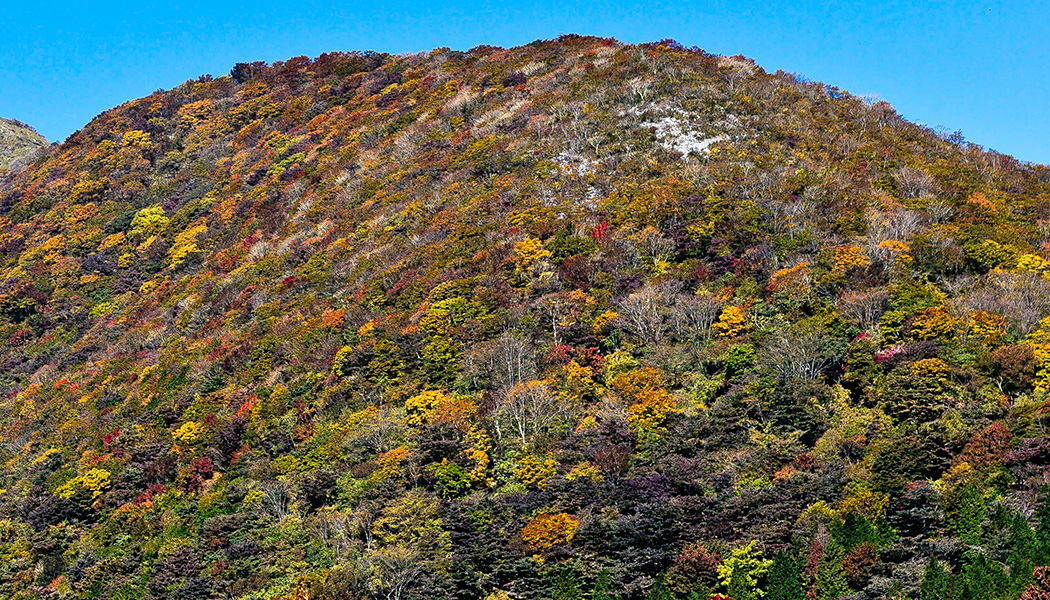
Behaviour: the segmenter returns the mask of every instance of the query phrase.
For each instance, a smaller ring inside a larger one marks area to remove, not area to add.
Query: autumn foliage
[[[541,514],[528,523],[522,533],[523,540],[532,547],[539,550],[546,550],[556,545],[565,544],[571,541],[579,526],[579,521],[573,516],[563,513],[556,514]]]
[[[886,103],[667,40],[642,46],[572,35],[509,49],[488,46],[400,55],[354,52],[236,65],[228,76],[205,76],[106,111],[74,135],[0,177],[0,598],[101,598],[653,600],[950,599],[1039,597],[1050,560],[1050,452],[1050,171],[906,121]]]

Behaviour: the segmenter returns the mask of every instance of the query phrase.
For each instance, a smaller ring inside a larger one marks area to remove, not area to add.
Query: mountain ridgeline
[[[508,49],[493,47],[403,55],[344,53],[236,66],[228,76],[200,78],[110,110],[0,180],[0,597],[21,599],[707,600],[1044,598],[1050,591],[1050,319],[1050,171],[902,120],[889,104],[668,41],[640,46],[574,35]]]

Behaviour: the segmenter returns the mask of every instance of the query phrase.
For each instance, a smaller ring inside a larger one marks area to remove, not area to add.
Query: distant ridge
[[[19,164],[19,160],[29,155],[34,151],[49,145],[48,141],[30,126],[20,121],[9,119],[0,118],[0,170],[6,170],[10,166]]]

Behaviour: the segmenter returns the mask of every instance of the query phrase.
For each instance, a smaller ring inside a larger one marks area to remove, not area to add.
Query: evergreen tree
[[[564,567],[559,573],[555,583],[552,595],[552,600],[581,600],[581,597],[576,575],[574,571],[571,567]]]
[[[615,600],[611,592],[611,585],[609,573],[607,569],[602,569],[599,573],[596,579],[591,593],[590,600]]]
[[[920,587],[919,600],[946,600],[950,580],[950,576],[941,564],[936,558],[931,558],[927,565],[923,579]]]
[[[766,600],[804,600],[806,597],[802,574],[799,562],[794,556],[787,552],[779,552],[774,556],[773,563],[767,576],[768,584],[766,592]]]
[[[825,548],[820,564],[817,569],[815,585],[815,589],[818,600],[834,600],[850,593],[846,575],[842,562],[845,556],[845,552],[840,545],[833,541]]]
[[[968,485],[963,491],[957,516],[954,523],[955,529],[964,542],[971,545],[980,545],[982,535],[981,524],[985,514],[985,503],[978,489],[972,485]]]
[[[1039,495],[1039,506],[1035,512],[1036,522],[1035,536],[1037,547],[1037,556],[1036,560],[1039,566],[1043,566],[1050,565],[1050,484],[1044,484],[1041,489]]]
[[[650,589],[646,600],[675,600],[674,596],[666,582],[664,576],[660,575]]]
[[[1000,566],[984,554],[970,553],[965,559],[960,573],[963,587],[961,597],[967,599],[981,600],[989,598],[997,598],[1003,596],[1005,591],[1010,590],[1010,581]]]
[[[1039,550],[1035,535],[1026,519],[1019,514],[1015,514],[1011,522],[1009,539],[1010,553],[1007,559],[1007,564],[1010,569],[1010,578],[1011,588],[1017,593],[1023,592],[1033,580],[1034,576],[1035,563],[1038,557]]]
[[[843,518],[840,524],[832,524],[831,531],[833,539],[847,551],[865,542],[869,542],[876,546],[879,540],[875,530],[866,518],[854,512],[849,512]]]

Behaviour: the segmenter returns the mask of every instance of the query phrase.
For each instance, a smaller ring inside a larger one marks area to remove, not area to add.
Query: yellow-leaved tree
[[[722,312],[716,323],[712,327],[717,331],[717,335],[721,337],[733,337],[741,334],[747,331],[749,327],[747,320],[746,313],[742,307],[738,306],[727,306]]]
[[[524,529],[522,533],[523,540],[531,547],[536,550],[545,551],[555,546],[570,543],[579,526],[579,520],[571,515],[564,513],[556,514],[542,514],[534,518]]]

